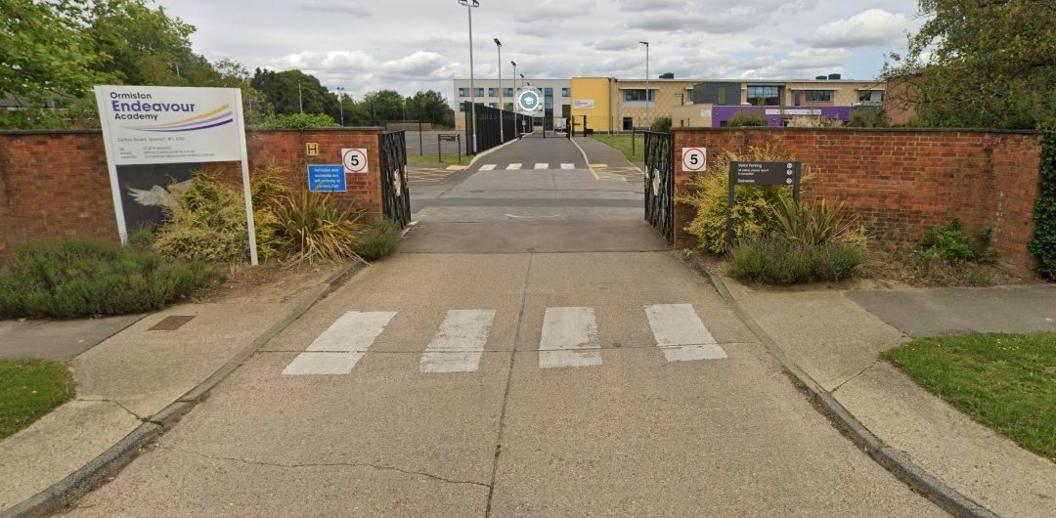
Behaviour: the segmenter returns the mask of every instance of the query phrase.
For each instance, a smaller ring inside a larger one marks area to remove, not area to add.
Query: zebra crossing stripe
[[[597,336],[597,326],[594,308],[578,307],[565,307],[561,308],[547,308],[545,312],[539,351],[539,368],[584,367],[600,365],[602,361]]]
[[[505,168],[508,170],[517,170],[521,169],[522,165],[522,163],[511,163]]]
[[[478,370],[481,356],[487,341],[489,331],[492,325],[496,312],[492,310],[450,310],[433,339],[428,345],[420,360],[419,367],[420,372],[434,373],[471,372]]]
[[[495,169],[496,168],[496,164],[485,164],[480,167],[481,172],[482,171],[490,171]]]
[[[384,329],[396,313],[392,312],[360,312],[352,311],[344,314],[320,335],[304,352],[299,355],[283,370],[283,374],[291,376],[303,375],[348,374],[365,354],[376,338]]]
[[[659,304],[645,306],[648,319],[658,346],[663,352],[668,362],[719,359],[727,358],[725,351],[717,342],[697,315],[691,304]]]
[[[560,163],[562,164],[560,166],[562,170],[570,170],[574,169],[574,164],[570,163]]]
[[[534,165],[534,169],[539,170],[548,169],[549,167],[549,163],[535,163]]]

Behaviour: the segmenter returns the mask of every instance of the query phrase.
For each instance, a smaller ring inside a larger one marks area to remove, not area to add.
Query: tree
[[[1031,128],[1056,125],[1056,63],[1056,3],[1033,0],[919,0],[920,11],[928,20],[917,34],[911,37],[907,56],[892,55],[892,62],[886,67],[885,76],[906,82],[909,103],[916,106],[919,125],[948,127]]]
[[[418,92],[413,96],[407,97],[405,101],[406,110],[408,118],[445,126],[453,126],[454,118],[454,112],[442,94],[432,90]]]
[[[339,107],[337,97],[322,86],[318,78],[299,70],[275,71],[257,68],[251,81],[252,86],[263,93],[267,97],[277,114],[308,113],[324,113],[336,119],[339,115]]]

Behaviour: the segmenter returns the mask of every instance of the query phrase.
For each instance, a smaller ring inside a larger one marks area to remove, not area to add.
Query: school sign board
[[[238,88],[211,88],[101,85],[94,87],[105,144],[118,228],[122,242],[127,242],[128,229],[138,225],[160,222],[161,208],[174,196],[170,189],[176,189],[190,181],[192,172],[209,162],[241,162],[251,262],[257,265],[257,257],[250,191],[241,92]]]

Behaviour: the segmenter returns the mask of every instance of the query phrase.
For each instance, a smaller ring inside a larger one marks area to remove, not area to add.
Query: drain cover
[[[171,331],[176,330],[194,318],[194,316],[170,316],[163,319],[152,327],[149,329],[155,331]]]

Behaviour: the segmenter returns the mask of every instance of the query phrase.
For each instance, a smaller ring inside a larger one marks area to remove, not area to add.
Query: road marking
[[[659,304],[645,306],[648,319],[658,346],[664,353],[668,362],[719,359],[727,358],[726,353],[710,333],[697,315],[691,304]]]
[[[548,169],[549,167],[549,163],[535,163],[534,165],[534,169],[537,170],[541,170]]]
[[[341,316],[308,347],[306,351],[347,352],[365,352],[396,314],[396,312],[366,312],[350,311]]]
[[[479,170],[484,171],[490,171],[495,169],[496,168],[496,164],[486,164],[481,166]]]
[[[488,334],[495,316],[495,310],[450,310],[433,339],[428,345],[420,360],[419,368],[421,372],[443,373],[458,372],[472,372],[478,370],[481,356],[487,341]]]
[[[561,163],[560,167],[564,170],[571,170],[575,168],[573,163]]]
[[[517,170],[521,169],[522,165],[521,163],[511,163],[507,166],[506,170]]]
[[[310,375],[338,375],[349,374],[354,366],[366,354],[362,352],[305,352],[300,354],[283,370],[282,374],[287,376]]]
[[[578,307],[566,307],[562,308],[546,308],[539,350],[539,368],[583,367],[600,365],[602,361],[600,354],[600,346],[597,340],[597,326],[594,308]]]

